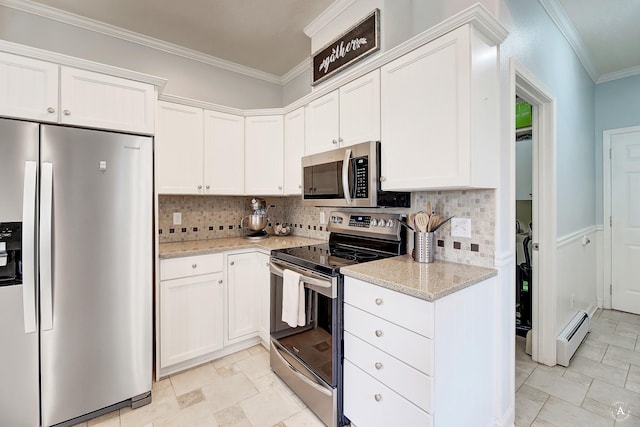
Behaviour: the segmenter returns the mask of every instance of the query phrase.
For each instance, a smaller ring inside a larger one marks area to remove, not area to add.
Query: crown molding
[[[27,13],[109,36],[188,59],[272,83],[282,84],[282,78],[278,76],[228,61],[187,48],[146,36],[118,27],[74,14],[28,0],[0,0],[0,5]]]
[[[581,37],[562,6],[558,0],[539,0],[540,3],[572,48],[586,71],[595,83],[598,79],[598,73],[592,60]]]
[[[303,29],[304,33],[311,38],[319,31],[331,22],[353,4],[357,0],[335,0],[330,6]]]
[[[622,70],[601,75],[597,80],[596,83],[597,84],[603,83],[615,80],[633,76],[640,75],[640,66],[636,66]]]
[[[311,57],[308,57],[302,62],[281,77],[281,84],[284,85],[288,83],[300,75],[309,72],[311,65]]]
[[[100,73],[151,84],[157,87],[161,94],[167,82],[166,78],[159,77],[113,66],[82,59],[58,53],[19,44],[0,39],[0,51],[45,61],[61,65]]]

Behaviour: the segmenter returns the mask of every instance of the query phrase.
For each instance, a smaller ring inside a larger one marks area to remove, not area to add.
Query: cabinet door
[[[306,123],[305,136],[305,155],[313,154],[333,149],[339,147],[339,125],[338,121],[339,109],[339,96],[337,90],[328,94],[309,103],[306,108],[305,119]]]
[[[205,194],[227,194],[238,195],[244,193],[244,142],[245,130],[244,117],[223,113],[205,110],[204,115],[204,178]]]
[[[155,106],[157,98],[154,86],[149,84],[137,82],[93,72],[65,67],[61,67],[60,82],[61,86],[60,119],[62,123],[66,124],[150,134],[154,133]]]
[[[223,272],[196,276],[160,282],[160,351],[161,367],[166,367],[184,361],[221,349],[223,344]]]
[[[380,79],[379,70],[375,70],[339,88],[339,124],[340,129],[339,136],[341,146],[346,146],[368,141],[380,141]]]
[[[302,186],[301,171],[301,159],[304,155],[305,133],[305,109],[302,107],[284,116],[284,194],[291,195],[300,195]]]
[[[53,122],[58,121],[58,65],[46,62],[0,52],[0,116],[20,118],[42,121]]]
[[[269,264],[270,256],[258,252],[257,284],[259,288],[258,293],[259,298],[258,303],[259,312],[258,331],[263,343],[268,347],[270,342],[270,271]]]
[[[257,335],[258,327],[258,260],[256,251],[251,253],[233,254],[227,256],[227,282],[228,304],[228,324],[227,339],[230,341],[240,338],[245,339]]]
[[[157,165],[157,178],[158,192],[162,194],[203,194],[203,109],[160,101],[158,105],[158,126],[156,135]]]
[[[470,54],[467,27],[447,34],[381,67],[381,96],[382,100],[381,131],[382,190],[418,190],[426,188],[443,188],[469,185],[470,171]]]
[[[283,178],[283,158],[284,140],[283,115],[265,116],[246,117],[245,122],[245,193],[259,195],[282,194],[284,185]]]

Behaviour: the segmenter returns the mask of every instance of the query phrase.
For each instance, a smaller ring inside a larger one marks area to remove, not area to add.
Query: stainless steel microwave
[[[371,141],[302,157],[303,192],[302,197],[303,205],[320,206],[359,207],[410,207],[410,192],[389,192],[380,190],[380,141]]]

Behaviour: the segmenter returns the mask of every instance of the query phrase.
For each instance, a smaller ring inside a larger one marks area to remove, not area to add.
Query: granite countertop
[[[252,248],[269,251],[275,249],[319,244],[327,242],[321,240],[297,236],[272,236],[262,240],[251,240],[240,237],[187,241],[181,242],[161,243],[159,246],[159,259],[165,259],[196,255],[209,254],[241,249],[250,249]]]
[[[421,263],[413,261],[410,255],[406,255],[344,267],[339,270],[345,275],[429,301],[433,301],[497,275],[497,271],[493,269],[438,260],[432,263]]]

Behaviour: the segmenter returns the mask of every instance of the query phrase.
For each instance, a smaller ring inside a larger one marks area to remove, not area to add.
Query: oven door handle
[[[306,283],[324,288],[332,288],[332,283],[328,281],[312,278],[301,274],[300,280]],[[272,261],[270,265],[273,272],[283,277],[284,272],[282,268],[277,267]]]

